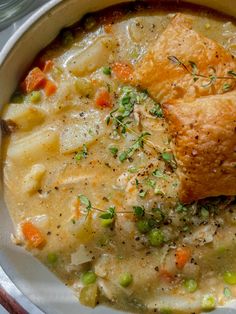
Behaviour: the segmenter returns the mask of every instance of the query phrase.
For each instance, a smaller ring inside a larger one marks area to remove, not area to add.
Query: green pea
[[[123,287],[127,287],[133,282],[133,278],[132,274],[128,273],[124,273],[120,276],[119,280],[119,284]]]
[[[188,292],[192,293],[196,291],[198,287],[197,282],[193,279],[186,279],[184,282],[184,287]]]
[[[41,99],[41,92],[39,91],[33,91],[30,95],[30,101],[34,103],[38,103]]]
[[[162,231],[156,228],[152,230],[151,230],[148,235],[148,237],[149,241],[152,246],[161,246],[163,244],[164,240],[164,235]]]
[[[88,271],[82,274],[81,276],[81,280],[84,285],[88,285],[96,282],[97,277],[95,273],[94,272],[90,270],[91,271]]]
[[[210,294],[208,294],[204,296],[202,300],[201,306],[203,311],[210,311],[214,309],[216,305],[216,301],[214,296]]]
[[[225,282],[226,283],[230,285],[235,285],[236,283],[236,272],[233,272],[227,271],[223,274],[223,278]]]
[[[148,220],[142,219],[144,220],[139,220],[137,223],[137,228],[140,233],[144,234],[150,231],[151,230]]]
[[[54,264],[58,261],[58,257],[57,254],[53,253],[49,253],[47,256],[47,260],[49,264]]]
[[[114,220],[113,218],[110,218],[106,219],[101,219],[101,225],[104,227],[109,227],[113,224]]]

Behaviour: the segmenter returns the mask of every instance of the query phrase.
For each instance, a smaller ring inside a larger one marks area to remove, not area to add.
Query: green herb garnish
[[[115,206],[110,206],[105,213],[101,214],[99,217],[103,219],[113,219],[115,216],[116,215]]]
[[[145,197],[147,193],[146,191],[142,190],[140,190],[138,194],[140,196],[138,197],[144,198],[145,198]]]
[[[113,146],[109,147],[109,150],[114,157],[117,156],[118,150],[118,149],[119,148]]]
[[[90,201],[85,195],[81,194],[78,196],[78,197],[80,201],[83,205],[85,205],[87,212],[89,212],[92,208],[91,202]]]
[[[135,152],[137,150],[141,148],[143,148],[144,142],[144,138],[149,135],[151,134],[147,132],[143,132],[137,139],[131,147],[124,151],[119,155],[119,159],[122,163],[123,162],[127,159],[131,157]]]
[[[144,207],[138,206],[133,206],[134,214],[135,216],[140,217],[144,216],[145,212],[145,211]]]
[[[87,158],[88,154],[88,152],[87,147],[84,143],[83,146],[82,150],[75,155],[75,159],[78,161],[81,161],[79,160],[83,159]]]
[[[235,72],[231,70],[227,72],[229,76],[217,76],[216,73],[216,69],[211,66],[207,67],[209,68],[209,74],[207,75],[200,74],[198,68],[195,62],[191,61],[188,61],[188,64],[186,64],[180,60],[175,56],[167,56],[168,60],[177,66],[178,66],[182,67],[185,71],[192,75],[194,82],[196,82],[199,78],[203,78],[207,79],[207,83],[202,84],[202,87],[206,88],[212,86],[215,82],[215,81],[220,79],[223,80],[229,79],[231,80],[235,80],[236,78],[236,74]]]
[[[160,106],[160,104],[155,104],[154,106],[149,112],[151,115],[156,117],[161,118],[163,117],[163,112]]]
[[[173,154],[171,153],[163,152],[161,155],[164,161],[170,163],[171,162],[173,158]]]
[[[111,68],[109,67],[103,67],[102,72],[103,70],[103,74],[110,76],[111,74]]]
[[[226,92],[232,89],[232,85],[227,83],[224,83],[223,87],[223,91]]]

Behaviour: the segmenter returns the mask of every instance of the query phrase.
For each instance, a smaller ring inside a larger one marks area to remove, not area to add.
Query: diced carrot
[[[25,92],[29,93],[37,89],[42,88],[45,83],[46,79],[46,77],[44,73],[37,67],[35,67],[29,72],[24,81],[22,84],[22,87]]]
[[[101,88],[96,94],[95,99],[96,106],[100,107],[101,108],[111,108],[112,106],[112,101],[109,92],[105,89]]]
[[[51,60],[46,60],[43,66],[43,68],[42,68],[44,73],[45,73],[51,70],[53,66],[53,61]]]
[[[22,231],[24,236],[31,246],[35,248],[42,248],[46,243],[45,239],[40,230],[34,225],[30,222],[24,222],[22,226]]]
[[[159,271],[159,275],[161,279],[165,282],[169,282],[173,281],[173,277],[174,278],[172,274],[167,270],[165,268],[161,268]]]
[[[189,260],[191,256],[191,252],[189,248],[185,247],[179,247],[181,248],[177,248],[175,253],[176,265],[178,269],[182,269],[188,261]]]
[[[131,66],[127,64],[118,62],[117,62],[113,64],[112,69],[112,73],[114,73],[118,79],[125,82],[131,79],[132,78],[133,70]]]
[[[44,87],[45,95],[48,96],[53,96],[51,95],[55,94],[55,93],[57,89],[57,85],[56,87],[55,83],[50,80],[46,80],[45,86]]]
[[[104,31],[109,34],[112,33],[112,24],[110,23],[106,24],[104,26]]]
[[[77,219],[80,218],[81,214],[80,207],[80,201],[81,200],[77,199],[75,209],[75,215]]]

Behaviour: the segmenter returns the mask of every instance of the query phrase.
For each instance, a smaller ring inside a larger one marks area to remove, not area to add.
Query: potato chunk
[[[83,51],[76,55],[69,61],[68,66],[69,71],[71,71],[74,75],[79,76],[83,76],[88,74],[94,71],[100,67],[107,62],[114,46],[115,44],[115,39],[110,36],[105,36],[98,38],[95,42]]]
[[[97,140],[104,132],[103,121],[101,120],[101,116],[98,111],[91,110],[87,112],[83,112],[79,114],[73,115],[69,124],[64,129],[61,136],[61,152],[65,154],[77,151],[84,144],[90,144]]]
[[[7,157],[13,160],[13,161],[25,163],[31,162],[36,160],[40,160],[43,156],[57,152],[59,147],[59,137],[56,131],[49,128],[45,128],[25,137],[16,141],[14,137],[12,137],[7,151]]]
[[[3,115],[3,119],[8,120],[10,120],[16,123],[19,129],[26,131],[30,130],[35,126],[40,124],[44,121],[45,115],[45,114],[41,109],[31,106],[20,104],[10,104],[5,111]]]
[[[45,174],[46,170],[45,166],[41,164],[34,164],[29,173],[25,176],[23,183],[23,189],[25,193],[31,194],[35,192],[40,188],[42,179]]]

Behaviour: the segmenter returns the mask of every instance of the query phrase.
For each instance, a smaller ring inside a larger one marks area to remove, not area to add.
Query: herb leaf
[[[103,67],[102,72],[103,70],[103,74],[110,76],[111,74],[111,68],[109,67]]]
[[[81,161],[79,160],[83,159],[87,158],[88,154],[87,146],[84,144],[83,143],[83,147],[81,151],[76,154],[74,158],[76,159],[74,160]]]
[[[232,70],[231,70],[227,72],[229,76],[230,75],[236,77],[236,72]]]
[[[224,93],[225,92],[229,91],[232,87],[232,85],[227,83],[224,83],[223,88]]]
[[[107,209],[106,213],[101,214],[99,217],[103,219],[112,219],[114,218],[116,213],[115,210],[115,206],[111,206]]]
[[[144,216],[145,212],[145,211],[144,207],[138,206],[133,206],[134,214],[136,216],[140,217]]]
[[[81,194],[78,196],[78,197],[81,203],[86,206],[87,211],[89,212],[92,208],[91,202],[90,201],[85,195]]]
[[[151,115],[156,117],[161,118],[163,117],[163,112],[160,106],[160,104],[155,104],[154,106],[149,112]]]
[[[122,163],[123,162],[127,159],[131,157],[135,152],[137,150],[140,148],[143,148],[144,142],[144,138],[149,135],[151,134],[147,132],[143,132],[137,139],[132,146],[125,151],[124,151],[119,155],[119,159]]]
[[[114,146],[110,146],[112,147],[109,147],[109,150],[114,157],[116,157],[118,152],[118,148]]]

